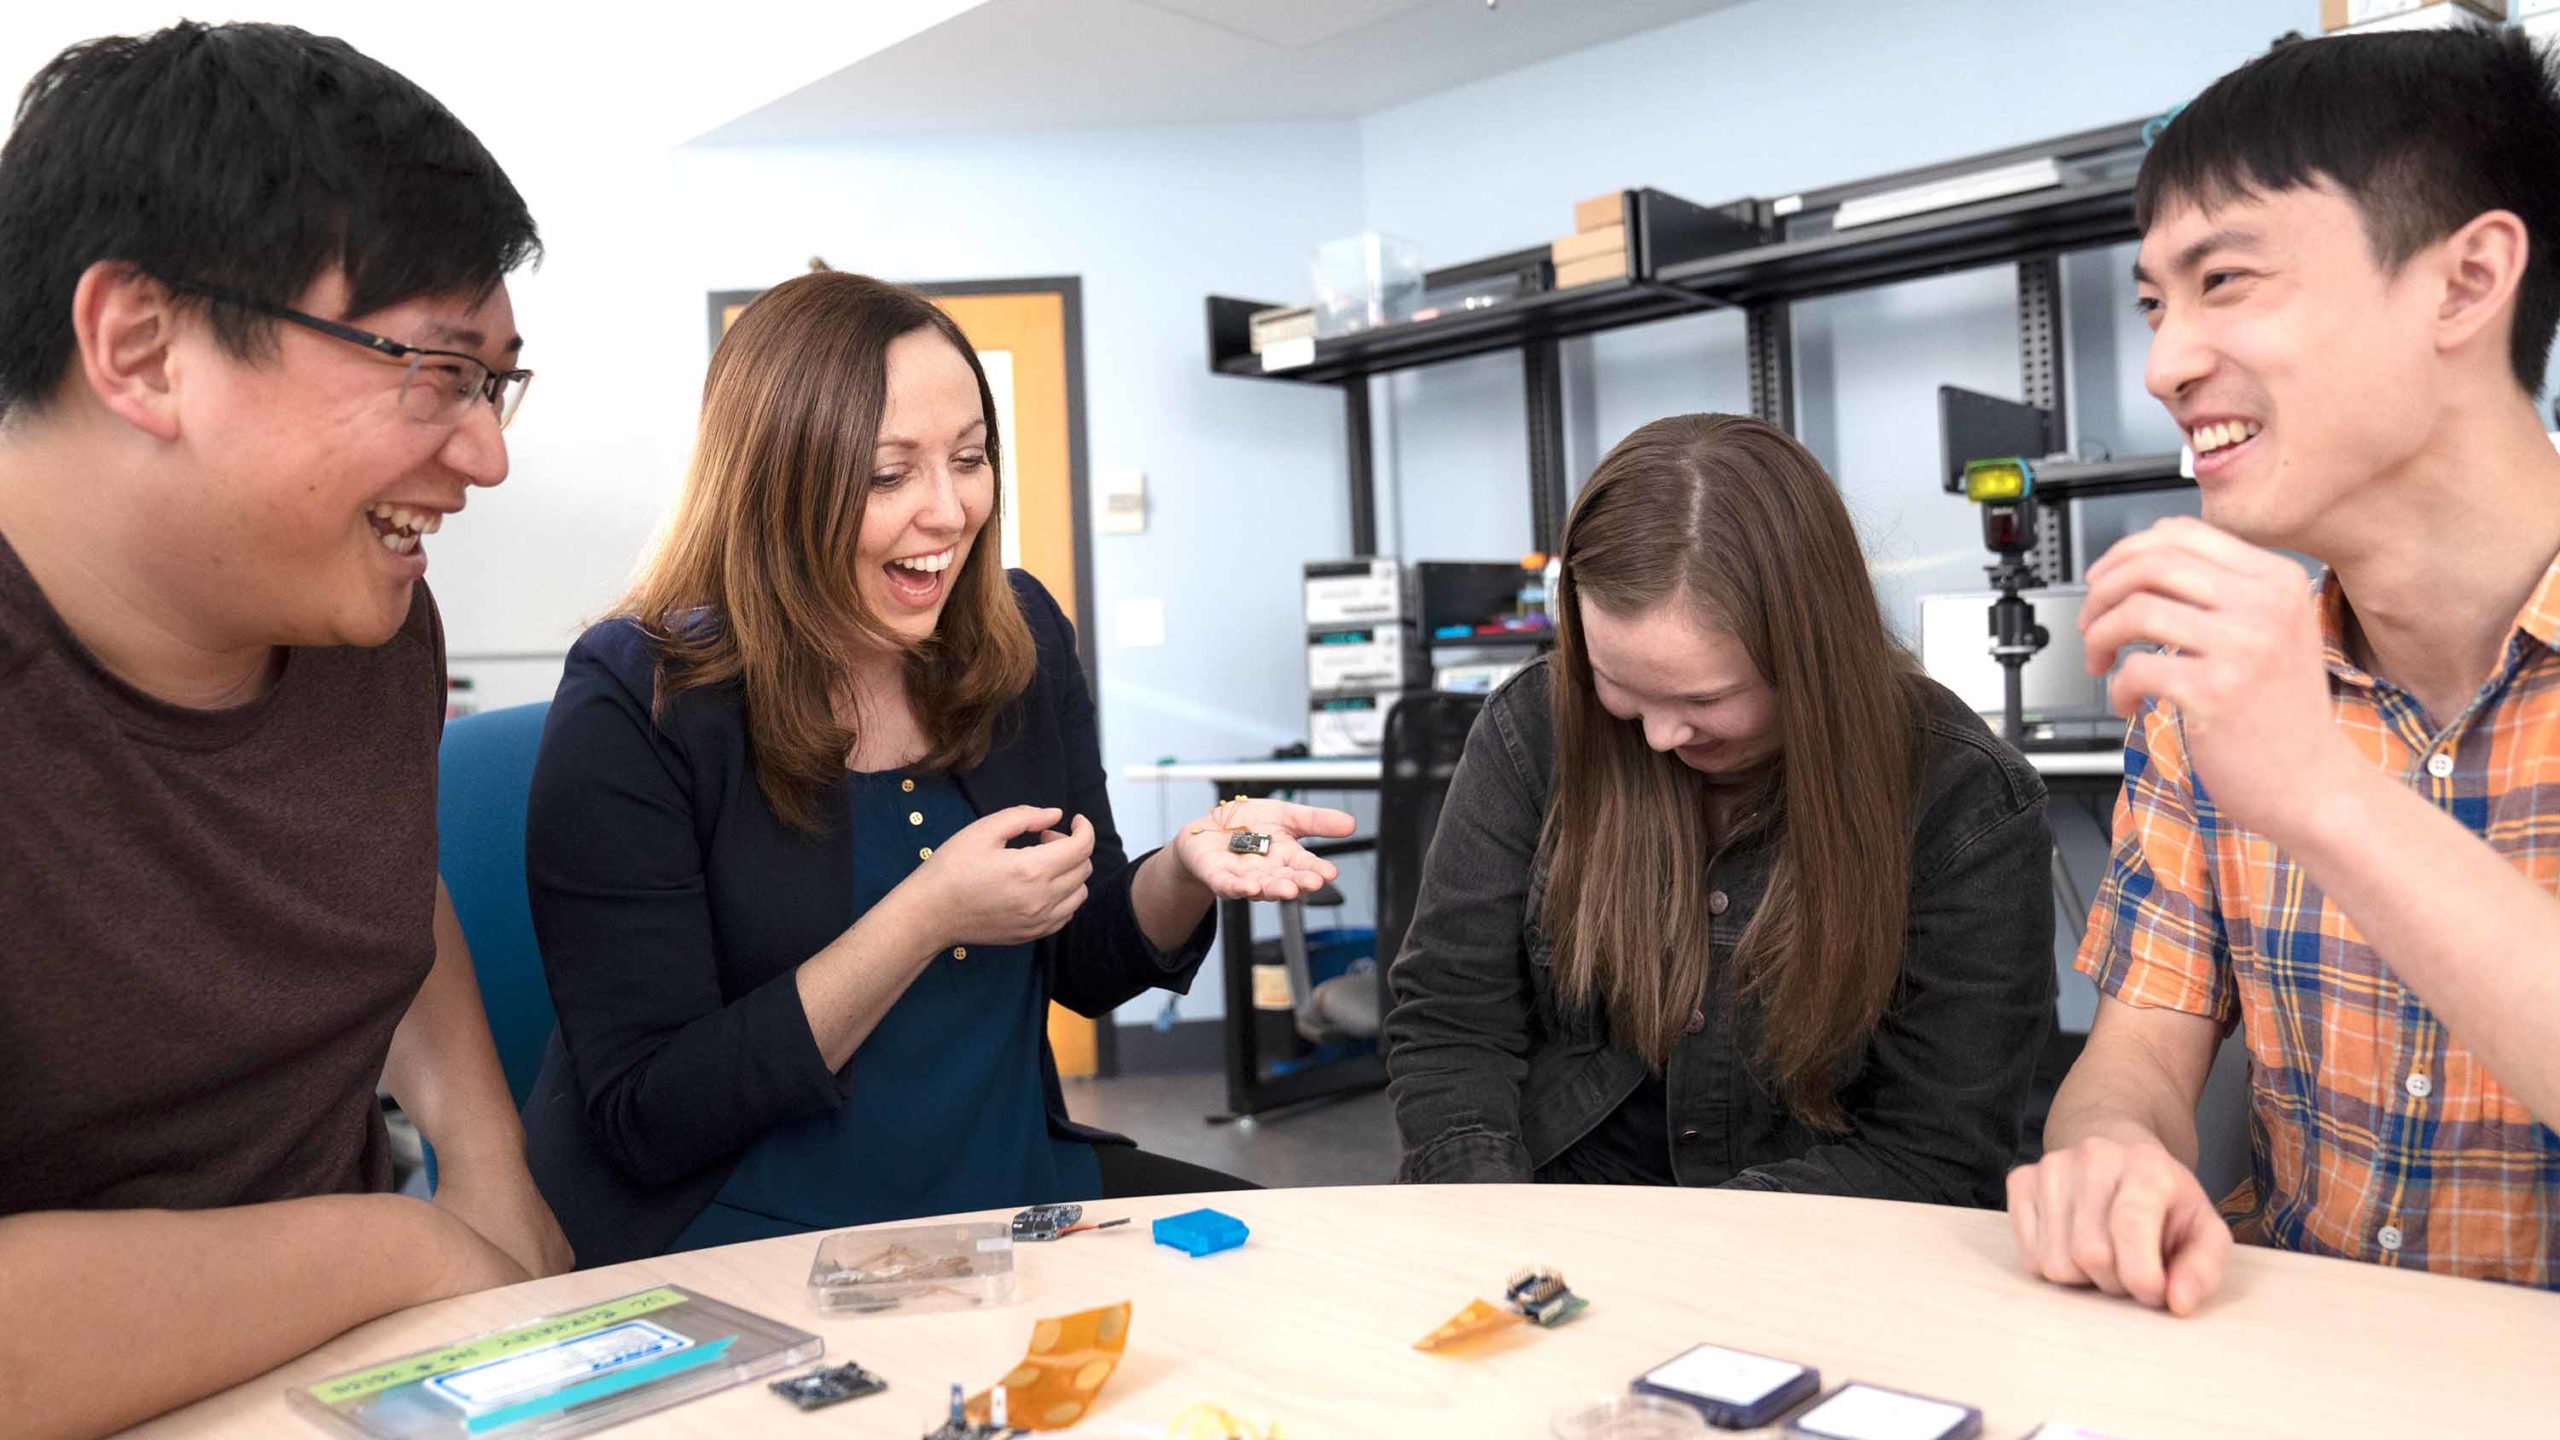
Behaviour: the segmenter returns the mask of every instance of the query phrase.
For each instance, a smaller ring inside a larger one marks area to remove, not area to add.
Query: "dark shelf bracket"
[[[2046,424],[2044,454],[2068,453],[2063,321],[2064,309],[2061,267],[2058,256],[2050,254],[2023,260],[2017,266],[2022,398],[2044,414]],[[2072,578],[2074,507],[2065,499],[2046,507],[2046,523],[2039,527],[2037,543],[2023,559],[2047,585],[2066,583]]]
[[[1795,377],[1790,306],[1784,302],[1770,302],[1751,306],[1746,313],[1750,405],[1753,416],[1792,434],[1796,429]]]
[[[1341,382],[1346,402],[1346,448],[1349,485],[1350,555],[1365,557],[1378,554],[1374,466],[1374,450],[1369,377],[1357,376]]]
[[[1550,338],[1530,342],[1522,350],[1527,423],[1532,549],[1541,553],[1554,554],[1566,517],[1569,486],[1565,456],[1561,359],[1557,342]]]

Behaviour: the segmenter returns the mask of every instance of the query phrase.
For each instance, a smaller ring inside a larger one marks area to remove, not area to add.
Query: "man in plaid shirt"
[[[2127,655],[2111,691],[2133,717],[2113,858],[2078,960],[2104,992],[2086,1050],[2055,1101],[2044,1160],[2012,1173],[2008,1198],[2022,1258],[2035,1273],[2189,1314],[2215,1291],[2236,1238],[2316,1253],[2558,1289],[2560,1282],[2560,777],[2560,463],[2535,407],[2560,309],[2560,100],[2543,59],[2519,36],[2437,31],[2287,44],[2216,83],[2164,129],[2139,178],[2138,306],[2155,332],[2146,379],[2195,449],[2204,521],[2172,520],[2121,543],[2090,569],[2082,624],[2094,669]],[[2220,1040],[2236,1024],[2250,1053],[2253,1180],[2217,1206],[2195,1178],[2195,1107]],[[2328,567],[2314,588],[2294,561],[2260,546],[2306,553]]]

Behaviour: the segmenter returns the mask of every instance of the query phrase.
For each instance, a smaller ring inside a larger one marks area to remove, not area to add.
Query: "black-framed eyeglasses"
[[[400,390],[400,407],[407,417],[428,424],[457,424],[475,397],[491,406],[502,429],[512,421],[521,404],[534,372],[525,369],[495,370],[476,357],[463,352],[413,346],[390,338],[221,287],[189,281],[163,281],[173,289],[303,327],[332,338],[359,345],[385,357],[407,362]]]

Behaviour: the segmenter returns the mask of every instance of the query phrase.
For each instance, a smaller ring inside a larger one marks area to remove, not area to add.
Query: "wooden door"
[[[1085,522],[1081,422],[1081,369],[1078,282],[1070,278],[1019,282],[973,282],[923,286],[969,337],[979,355],[995,400],[1004,464],[1003,546],[1005,563],[1040,579],[1079,628],[1089,687],[1093,682],[1095,642],[1088,622],[1090,537]],[[1105,1025],[1053,1004],[1047,1028],[1060,1071],[1067,1076],[1094,1075],[1101,1067]]]

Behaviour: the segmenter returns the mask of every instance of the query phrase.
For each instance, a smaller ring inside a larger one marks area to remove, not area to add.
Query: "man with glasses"
[[[437,876],[434,795],[445,673],[423,541],[508,468],[501,430],[527,387],[504,276],[539,251],[524,202],[480,143],[429,95],[340,42],[277,26],[183,26],[73,46],[30,83],[0,159],[0,1308],[0,1426],[15,1434],[91,1434],[255,1375],[358,1323],[406,1305],[567,1268],[568,1246],[525,1172],[520,1128],[487,1032],[461,931]],[[442,1180],[433,1203],[392,1196],[378,1078],[437,1146]]]

